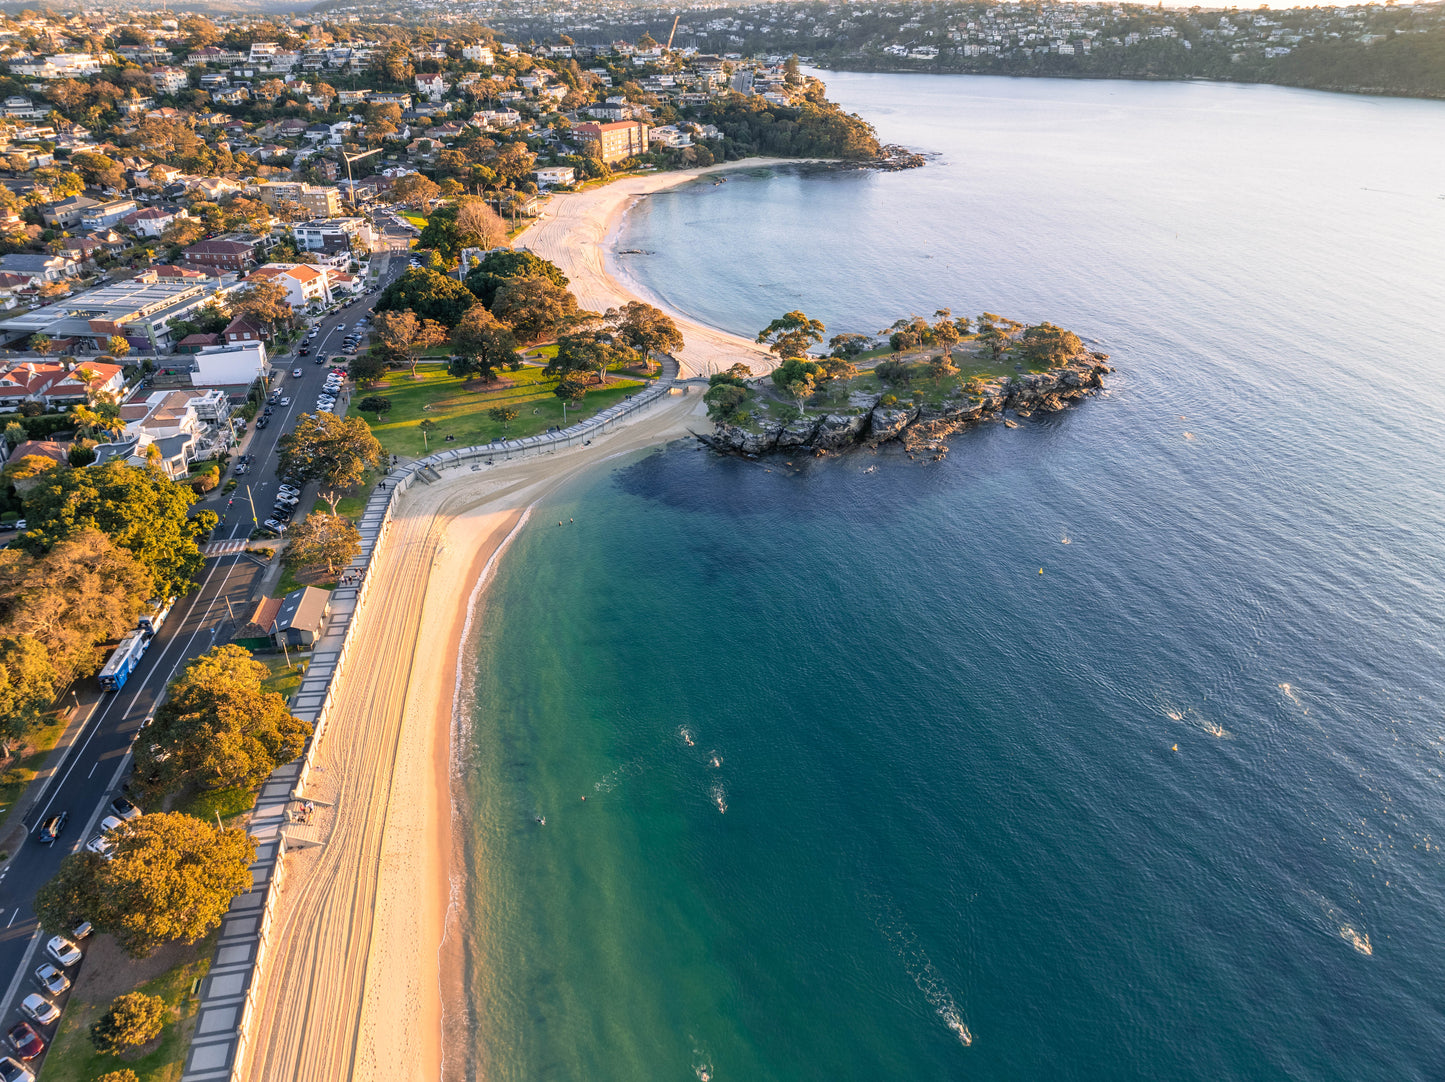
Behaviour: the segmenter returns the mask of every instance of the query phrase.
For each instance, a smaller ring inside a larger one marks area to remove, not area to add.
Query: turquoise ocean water
[[[1445,744],[1445,451],[1445,246],[1445,104],[1353,98],[1267,88],[831,74],[830,91],[895,140],[936,155],[927,169],[895,175],[747,176],[658,196],[635,209],[620,244],[656,254],[615,260],[646,291],[721,327],[747,333],[795,305],[838,329],[874,330],[909,312],[992,310],[1069,325],[1114,356],[1109,393],[1062,415],[958,435],[941,465],[884,455],[750,464],[679,444],[600,469],[534,518],[502,561],[468,652],[457,782],[466,856],[468,1025],[449,1054],[493,1080],[1437,1079],[1445,1075]]]

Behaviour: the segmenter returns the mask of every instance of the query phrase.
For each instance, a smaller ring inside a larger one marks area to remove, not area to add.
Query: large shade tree
[[[761,344],[767,344],[771,352],[784,359],[803,357],[811,346],[822,341],[825,327],[822,322],[808,317],[801,310],[795,310],[775,319],[759,333],[756,340]]]
[[[506,249],[498,249],[490,252],[470,270],[465,279],[465,285],[486,306],[491,307],[497,292],[506,281],[514,278],[540,275],[548,278],[557,286],[565,289],[570,281],[557,265],[530,252]]]
[[[249,866],[255,855],[255,844],[242,829],[221,829],[207,821],[183,813],[154,813],[127,822],[113,832],[115,846],[107,858],[83,849],[64,858],[55,876],[38,890],[34,908],[44,928],[69,928],[88,919],[98,932],[111,934],[131,957],[144,957],[168,942],[194,943],[219,924],[235,896],[253,887]]]
[[[557,285],[551,278],[539,274],[507,279],[498,290],[491,305],[492,313],[511,327],[518,340],[525,343],[533,343],[553,335],[562,327],[577,318],[579,310],[576,299],[570,291]]]
[[[418,319],[433,320],[448,329],[453,328],[476,302],[476,296],[464,285],[453,278],[426,267],[411,268],[383,291],[375,306],[376,312],[413,312]]]
[[[135,750],[136,777],[142,785],[158,793],[172,792],[188,785],[204,790],[258,786],[274,769],[301,754],[312,725],[290,714],[283,696],[262,687],[270,672],[241,646],[216,646],[188,666],[170,686],[166,699],[154,714],[154,721]]]
[[[414,378],[418,362],[425,350],[446,341],[447,329],[436,321],[419,317],[410,310],[379,312],[375,320],[377,347],[390,363],[408,366]]]
[[[94,528],[133,555],[152,575],[156,592],[169,597],[189,591],[204,562],[196,539],[212,530],[218,520],[214,511],[203,511],[188,518],[189,509],[196,497],[188,486],[178,485],[156,467],[135,467],[115,461],[95,467],[47,470],[25,497],[28,530],[16,543],[32,555],[42,555],[64,539]]]
[[[282,471],[319,484],[321,498],[328,503],[334,515],[337,503],[345,493],[364,479],[367,468],[379,467],[385,459],[383,449],[362,417],[342,418],[322,410],[315,415],[301,413],[294,429],[279,441]]]
[[[313,511],[290,531],[285,559],[290,566],[304,570],[316,570],[324,566],[332,575],[340,567],[348,565],[360,550],[360,535],[355,525],[346,517],[334,514],[329,515]]]
[[[463,318],[452,331],[451,342],[455,355],[450,363],[451,374],[467,378],[479,378],[485,381],[493,380],[498,369],[519,367],[521,362],[516,338],[511,328],[496,317],[484,305],[476,304]]]

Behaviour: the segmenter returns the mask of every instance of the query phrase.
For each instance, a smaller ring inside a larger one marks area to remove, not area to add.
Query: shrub
[[[896,405],[898,400],[896,396],[890,393],[883,395],[880,399],[879,404],[889,408]]]
[[[141,1046],[158,1037],[163,1027],[168,1010],[163,998],[139,992],[123,993],[114,999],[109,1010],[91,1026],[91,1041],[98,1051],[116,1054]]]
[[[139,1082],[139,1078],[135,1072],[128,1068],[123,1068],[118,1070],[107,1072],[99,1077],[95,1082]]]

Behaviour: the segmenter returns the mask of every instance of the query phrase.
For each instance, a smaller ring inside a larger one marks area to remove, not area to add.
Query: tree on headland
[[[934,315],[935,321],[930,330],[931,343],[942,347],[949,356],[968,329],[969,321],[967,317],[954,318],[950,309],[944,308],[936,311]]]
[[[813,394],[820,378],[826,378],[823,367],[817,362],[794,356],[787,359],[770,373],[774,385],[792,397],[801,411],[804,400]]]
[[[348,565],[360,550],[360,535],[355,525],[346,517],[334,514],[329,515],[313,511],[290,531],[285,559],[289,566],[313,571],[325,565],[329,573],[335,574],[337,567]]]
[[[1014,336],[1023,328],[1023,324],[995,313],[985,312],[977,317],[979,337],[988,347],[994,360],[998,360],[1013,344]]]
[[[379,467],[385,459],[384,452],[364,419],[357,417],[342,418],[324,410],[314,415],[301,413],[294,429],[278,442],[283,473],[292,472],[307,480],[316,480],[320,485],[320,495],[330,506],[333,514],[342,495],[365,479],[365,469]]]
[[[127,955],[146,957],[163,944],[176,941],[194,943],[219,923],[235,896],[252,888],[253,882],[249,866],[255,855],[255,843],[241,829],[221,829],[205,820],[183,813],[151,813],[127,822],[112,833],[116,845],[107,858],[84,849],[64,857],[55,876],[40,888],[35,899],[35,912],[45,928],[69,928],[87,919],[98,932],[112,935]]]
[[[770,351],[785,360],[804,356],[811,346],[821,342],[825,329],[823,322],[807,317],[801,310],[795,310],[775,319],[757,335],[756,341],[761,344],[768,344]]]
[[[558,336],[556,353],[543,371],[547,376],[566,375],[589,371],[597,372],[598,383],[605,383],[605,374],[608,367],[633,360],[636,356],[627,346],[601,328],[593,327]]]
[[[716,420],[727,420],[733,418],[741,407],[749,398],[749,393],[745,387],[737,383],[727,382],[715,383],[703,396],[710,417]]]
[[[852,332],[847,332],[832,337],[828,343],[831,352],[834,357],[847,358],[854,358],[873,347],[873,339],[866,335]]]
[[[1035,366],[1054,367],[1061,365],[1085,350],[1084,344],[1077,334],[1046,322],[1025,328],[1019,338],[1018,345],[1026,361]]]

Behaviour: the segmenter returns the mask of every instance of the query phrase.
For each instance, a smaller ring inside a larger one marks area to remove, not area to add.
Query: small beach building
[[[312,647],[323,634],[330,610],[331,592],[313,587],[302,587],[285,597],[274,619],[272,637],[278,649],[284,643],[287,647]]]

